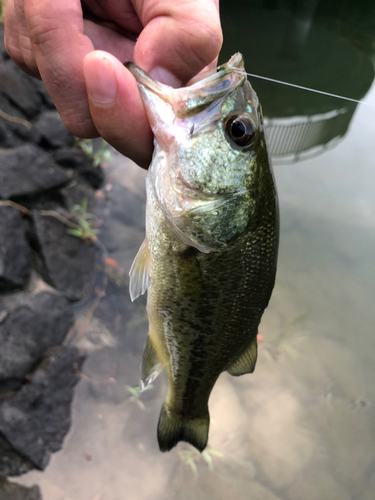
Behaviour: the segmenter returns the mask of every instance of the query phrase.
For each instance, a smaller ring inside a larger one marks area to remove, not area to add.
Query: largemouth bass
[[[177,89],[158,83],[132,63],[125,64],[136,79],[155,138],[153,159],[147,175],[146,238],[137,255],[130,271],[130,292],[132,301],[148,289],[147,310],[149,321],[149,329],[141,367],[141,387],[146,388],[165,366],[168,375],[169,391],[161,410],[157,432],[160,451],[169,451],[180,441],[187,441],[201,451],[207,445],[209,425],[208,399],[218,377],[224,370],[235,376],[253,372],[257,357],[257,330],[264,310],[268,305],[275,279],[278,244],[278,210],[276,190],[264,135],[260,102],[247,79],[241,54],[237,53],[228,62],[189,86]]]

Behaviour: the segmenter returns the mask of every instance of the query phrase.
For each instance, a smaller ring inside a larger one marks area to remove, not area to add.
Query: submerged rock
[[[23,220],[20,212],[11,207],[0,206],[0,290],[8,290],[25,285],[30,274],[31,254],[29,246],[25,236],[25,230]]]
[[[4,479],[0,479],[0,500],[42,500],[41,493],[39,487],[35,485],[30,488],[24,486],[9,482]]]
[[[6,199],[15,197],[35,195],[49,189],[58,187],[64,185],[69,181],[69,177],[65,171],[55,163],[51,157],[41,149],[34,145],[30,144],[26,144],[0,154],[0,198]]]
[[[15,389],[25,382],[25,378],[41,361],[47,350],[61,343],[67,334],[74,321],[73,314],[66,299],[59,294],[48,292],[40,292],[30,302],[17,308],[7,315],[0,325],[0,393]]]
[[[53,217],[45,216],[37,211],[33,211],[32,217],[39,246],[41,255],[45,266],[46,279],[53,286],[67,297],[70,301],[77,301],[84,297],[87,293],[92,283],[96,257],[96,251],[94,246],[78,237],[67,234],[67,227],[62,223]]]
[[[26,466],[31,463],[36,468],[43,470],[49,462],[51,453],[58,451],[61,447],[65,436],[70,427],[71,421],[70,410],[74,387],[79,379],[77,372],[83,362],[83,357],[75,346],[64,346],[54,354],[45,360],[32,376],[28,385],[24,385],[17,393],[0,403],[0,434],[6,441],[17,455],[17,467],[20,458],[25,461]],[[24,472],[13,465],[14,456],[8,456],[7,474],[18,475]],[[0,476],[4,475],[4,471],[0,469]]]

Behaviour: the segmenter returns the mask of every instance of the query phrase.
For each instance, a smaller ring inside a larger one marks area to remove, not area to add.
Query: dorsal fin
[[[147,238],[146,238],[141,245],[139,250],[134,260],[129,273],[130,279],[129,289],[131,300],[133,301],[139,296],[145,293],[148,288],[150,284],[150,257],[148,245]]]

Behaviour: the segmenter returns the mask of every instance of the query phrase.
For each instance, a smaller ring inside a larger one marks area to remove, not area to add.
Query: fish
[[[279,234],[278,198],[264,131],[261,105],[247,78],[242,55],[237,52],[228,62],[211,71],[202,74],[187,86],[175,89],[156,81],[133,63],[124,63],[136,80],[154,136],[154,153],[146,178],[146,237],[135,258],[130,271],[130,294],[132,301],[147,291],[147,309],[149,328],[141,365],[141,390],[145,389],[165,367],[168,379],[168,393],[161,409],[157,430],[158,445],[162,452],[170,451],[180,441],[186,441],[202,452],[207,445],[210,419],[208,407],[209,396],[220,374],[225,371],[234,376],[253,373],[257,358],[257,332],[262,315],[269,302],[275,281]]]

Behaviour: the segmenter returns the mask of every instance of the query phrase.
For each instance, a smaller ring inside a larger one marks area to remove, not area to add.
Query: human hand
[[[161,82],[177,87],[185,83],[205,67],[215,67],[222,40],[217,0],[82,0],[38,0],[7,0],[5,18],[5,46],[12,59],[27,73],[42,79],[65,125],[74,135],[84,138],[101,136],[119,151],[144,167],[148,166],[152,152],[152,135],[135,80],[122,63],[132,61]]]

